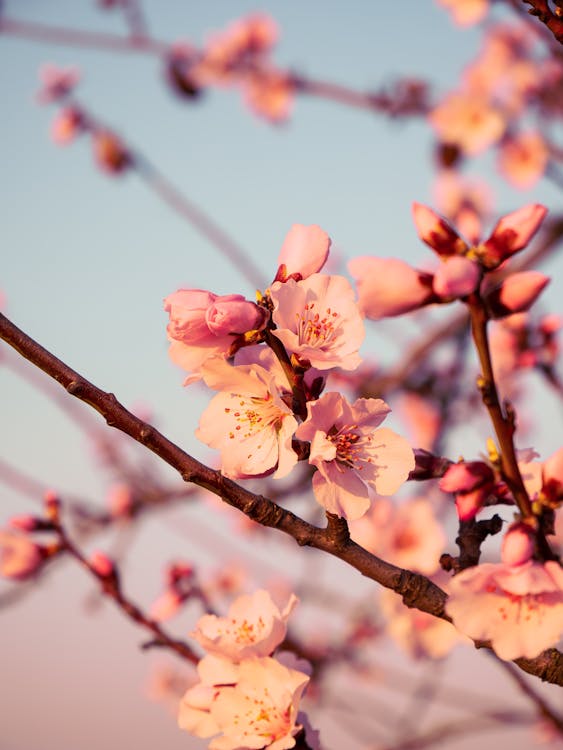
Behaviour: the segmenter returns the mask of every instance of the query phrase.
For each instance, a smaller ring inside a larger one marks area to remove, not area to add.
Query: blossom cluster
[[[277,608],[266,590],[258,590],[252,595],[240,596],[231,606],[227,616],[205,615],[198,622],[195,630],[191,634],[208,653],[198,664],[199,682],[188,689],[181,701],[178,718],[178,726],[201,738],[214,737],[209,744],[210,750],[245,750],[249,748],[268,748],[272,750],[285,750],[295,746],[295,736],[304,728],[299,723],[299,703],[309,681],[309,665],[286,652],[273,656],[273,652],[285,640],[288,617],[298,601],[293,594],[283,608]]]
[[[414,453],[404,438],[381,425],[391,408],[381,399],[361,398],[350,404],[340,392],[322,392],[333,370],[354,371],[361,363],[359,349],[364,337],[364,325],[352,286],[345,277],[320,273],[329,253],[330,239],[318,226],[295,225],[289,232],[281,249],[275,281],[255,303],[236,295],[220,296],[197,289],[181,290],[165,298],[165,308],[170,317],[168,331],[171,359],[189,372],[187,383],[200,379],[217,393],[201,418],[196,437],[221,452],[221,472],[236,479],[274,474],[275,479],[287,476],[299,460],[307,458],[314,470],[313,489],[317,500],[329,513],[355,520],[366,512],[374,493],[392,495],[414,469]]]

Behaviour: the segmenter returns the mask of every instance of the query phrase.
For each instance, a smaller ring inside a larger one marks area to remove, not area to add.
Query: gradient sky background
[[[87,138],[61,149],[49,141],[48,130],[56,108],[39,107],[34,100],[40,64],[78,65],[84,76],[76,95],[91,111],[149,157],[167,177],[247,249],[268,279],[272,279],[281,242],[292,223],[318,223],[332,236],[335,255],[344,259],[363,254],[396,255],[419,265],[429,263],[429,253],[417,239],[410,216],[411,201],[431,202],[431,131],[422,121],[398,122],[322,100],[300,97],[288,124],[273,127],[247,111],[237,92],[213,91],[195,105],[176,98],[163,82],[162,64],[149,56],[61,47],[0,36],[2,116],[0,120],[1,284],[7,313],[14,322],[98,386],[113,391],[125,405],[150,404],[158,427],[201,460],[211,460],[209,451],[192,437],[203,401],[200,389],[181,389],[182,374],[168,362],[162,299],[177,288],[187,286],[254,295],[249,281],[188,224],[159,201],[133,173],[112,180],[94,167]],[[0,615],[0,750],[93,750],[101,747],[198,748],[207,746],[176,729],[175,720],[141,695],[151,664],[165,656],[140,654],[136,647],[143,636],[108,605],[86,617],[83,604],[92,588],[82,572],[68,565],[53,571],[42,588]],[[479,32],[458,30],[432,0],[405,0],[401,3],[347,2],[246,2],[235,0],[201,3],[144,1],[151,34],[162,39],[201,42],[205,34],[254,9],[272,13],[281,30],[275,61],[312,77],[338,82],[359,90],[377,88],[391,76],[416,74],[446,91],[478,48]],[[109,485],[83,435],[59,409],[9,370],[0,368],[0,455],[49,486],[102,502]],[[196,556],[210,566],[217,563],[217,546],[225,546],[233,560],[244,545],[225,534],[207,541],[197,512],[173,513],[143,526],[135,538],[126,580],[132,594],[147,604],[158,594],[161,564],[175,556]],[[11,17],[94,30],[125,32],[119,12],[100,12],[90,0],[6,0],[4,13]],[[562,195],[546,180],[527,195],[512,189],[492,171],[490,156],[476,160],[471,172],[488,180],[496,193],[496,213],[501,214],[533,201],[560,208]],[[451,679],[479,690],[483,674],[492,693],[506,689],[484,657],[465,652],[455,656]],[[559,425],[555,403],[532,383],[529,411],[550,415],[533,434],[533,444],[545,457],[555,449]],[[34,507],[30,499],[0,485],[1,520]],[[279,563],[261,549],[262,582],[280,575]],[[375,359],[391,359],[397,346],[385,327]],[[545,309],[559,310],[563,285],[557,280],[545,294]],[[530,734],[512,733],[509,740],[513,750],[530,746]],[[482,444],[474,427],[454,453]],[[306,554],[291,563],[298,570],[314,564]],[[180,618],[173,631],[182,636],[192,621]],[[548,265],[554,278],[561,278],[561,258]],[[339,571],[343,581],[357,582],[355,577]],[[474,747],[473,739],[452,748]],[[390,658],[407,664],[395,650]],[[337,575],[329,564],[322,575]],[[477,739],[482,750],[494,745]],[[404,345],[407,330],[397,340]]]

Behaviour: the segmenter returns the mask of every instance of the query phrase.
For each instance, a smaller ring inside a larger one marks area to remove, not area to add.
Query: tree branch
[[[27,359],[54,379],[72,395],[88,404],[104,417],[108,425],[122,431],[146,447],[179,472],[183,479],[211,491],[261,525],[276,528],[294,538],[300,546],[309,546],[328,553],[344,561],[364,575],[401,595],[405,605],[449,621],[444,609],[447,595],[425,576],[399,568],[380,559],[346,537],[338,525],[332,523],[325,529],[318,528],[264,497],[246,490],[220,473],[200,463],[151,426],[129,412],[119,403],[114,394],[104,392],[77,373],[18,328],[6,317],[0,313],[0,337]],[[526,671],[563,687],[563,655],[551,648],[535,659],[515,661]],[[487,643],[478,643],[478,647],[487,647]]]

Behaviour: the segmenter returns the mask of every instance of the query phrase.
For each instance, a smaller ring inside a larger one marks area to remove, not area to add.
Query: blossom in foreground
[[[180,727],[200,737],[209,737],[221,733],[209,743],[210,750],[241,750],[249,748],[276,750],[285,750],[295,746],[295,735],[303,728],[296,724],[299,702],[310,677],[304,673],[286,667],[271,657],[248,659],[235,666],[228,660],[207,655],[197,667],[202,682],[187,691],[180,705],[178,721]]]
[[[198,641],[208,652],[229,658],[237,662],[252,657],[264,657],[270,655],[285,638],[287,620],[298,600],[295,595],[291,595],[285,607],[281,610],[274,604],[268,591],[259,590],[251,595],[244,595],[237,598],[230,608],[227,616],[205,615],[199,619],[195,630],[190,635]]]
[[[359,299],[358,304],[361,311],[368,319],[376,320],[386,317],[397,316],[416,309],[432,301],[432,275],[418,270],[401,260],[394,258],[380,258],[364,256],[351,260],[348,264],[349,271],[356,280]]]
[[[296,281],[307,278],[320,271],[327,260],[331,243],[331,239],[326,232],[316,225],[307,226],[295,223],[286,235],[278,259],[278,270],[275,281],[284,281],[290,277],[294,277]]]
[[[358,399],[352,406],[338,393],[326,393],[317,401],[307,403],[308,419],[297,429],[296,436],[311,443],[309,462],[318,468],[313,477],[313,488],[317,501],[329,512],[351,520],[359,519],[369,508],[371,494],[391,495],[399,488],[415,465],[414,454],[406,440],[388,428],[378,428],[390,410],[389,406],[381,399]]]
[[[208,387],[220,391],[212,400],[202,415],[196,435],[201,441],[221,452],[221,470],[224,475],[233,478],[267,475],[275,471],[275,478],[286,476],[297,462],[297,456],[292,447],[292,438],[298,423],[283,399],[274,374],[258,364],[232,366],[218,356],[206,361],[202,369],[203,378]]]
[[[44,557],[39,546],[32,542],[27,536],[9,531],[4,531],[0,530],[0,575],[4,577],[16,579],[23,579],[33,574],[39,567],[43,561]]]
[[[226,357],[237,336],[251,330],[262,327],[265,322],[265,311],[239,294],[219,296],[209,291],[197,289],[181,289],[164,299],[164,310],[169,313],[168,337],[171,342],[169,355],[173,362],[192,374],[186,379],[186,384],[199,379],[202,365],[210,358],[216,356]]]
[[[344,277],[316,273],[299,282],[289,278],[285,283],[276,282],[271,286],[270,294],[274,307],[273,320],[277,327],[273,332],[282,342],[288,352],[297,356],[299,360],[322,370],[339,367],[345,370],[355,370],[361,361],[358,351],[365,335],[363,322],[355,298],[354,290]]]
[[[547,648],[555,645],[563,634],[563,570],[557,561],[549,561],[542,564],[530,560],[521,565],[485,563],[462,571],[450,581],[450,595],[446,604],[446,611],[452,618],[457,629],[475,640],[490,640],[495,653],[503,660],[512,660],[520,657],[534,658]]]

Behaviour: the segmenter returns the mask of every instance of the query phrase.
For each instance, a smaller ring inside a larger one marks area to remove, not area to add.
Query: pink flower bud
[[[413,268],[403,261],[393,258],[379,258],[363,256],[352,260],[348,264],[349,273],[356,279],[359,298],[358,302],[361,313],[373,320],[399,315],[416,309],[435,300],[431,287],[433,276]]]
[[[485,488],[479,488],[469,492],[456,494],[455,500],[456,508],[459,520],[464,521],[472,519],[482,507],[489,493]]]
[[[485,300],[492,318],[500,318],[510,315],[527,311],[536,300],[551,279],[538,271],[525,271],[510,275],[495,289],[486,296]]]
[[[206,322],[206,314],[208,309],[218,297],[214,294],[205,290],[193,289],[180,290],[166,297],[164,301],[164,310],[170,314],[170,321],[167,328],[168,335],[172,339],[177,340],[189,345],[203,342],[213,337]]]
[[[151,618],[156,621],[161,622],[169,619],[175,615],[179,609],[182,603],[182,599],[178,593],[172,589],[168,589],[159,597],[155,601],[151,607],[149,613]]]
[[[481,276],[481,270],[478,264],[471,260],[462,256],[453,256],[441,263],[434,276],[433,285],[434,292],[440,297],[446,299],[465,297],[475,291],[479,285]]]
[[[125,483],[119,483],[111,487],[107,496],[107,504],[113,518],[125,518],[130,515],[133,505],[133,493],[131,487]]]
[[[322,269],[328,257],[331,240],[326,232],[316,225],[305,226],[300,224],[294,224],[286,236],[278,258],[278,272],[274,281],[284,281],[292,275],[298,275],[301,280],[306,278]]]
[[[47,490],[44,495],[44,501],[45,513],[48,520],[54,522],[59,522],[60,501],[58,495],[53,490]]]
[[[483,260],[488,267],[495,267],[506,259],[526,246],[539,228],[547,213],[547,209],[539,204],[530,204],[501,218],[484,244],[486,255]]]
[[[100,576],[106,578],[112,576],[115,572],[115,567],[113,561],[106,555],[100,551],[96,551],[91,556],[89,562],[92,569]]]
[[[510,527],[503,539],[501,550],[501,555],[503,563],[507,565],[514,566],[522,565],[532,557],[534,550],[534,543],[532,530],[526,524],[520,523],[516,523]]]
[[[206,311],[205,320],[210,331],[217,336],[223,336],[229,334],[241,334],[264,327],[267,321],[268,315],[267,311],[254,303],[245,299],[243,295],[235,294],[216,297],[216,299]]]
[[[451,465],[447,470],[439,482],[439,486],[442,491],[449,492],[469,492],[480,486],[487,484],[491,484],[494,480],[494,474],[491,468],[483,462],[476,461],[474,462],[463,462]]]
[[[95,159],[101,169],[111,174],[117,174],[122,172],[131,164],[131,158],[121,140],[114,134],[109,131],[98,131],[93,134],[93,147]]]
[[[415,202],[412,206],[413,217],[416,229],[418,234],[421,239],[441,256],[448,256],[461,254],[467,250],[467,245],[459,236],[457,232],[450,226],[448,222],[426,206]]]
[[[75,108],[69,107],[61,110],[55,117],[52,123],[50,134],[53,141],[60,145],[65,145],[73,141],[76,136],[83,130],[83,121],[82,114]]]
[[[563,500],[563,448],[560,448],[550,457],[544,462],[542,474],[543,479],[542,490],[545,495],[554,502],[559,502]]]
[[[9,526],[15,529],[25,532],[30,532],[36,530],[38,526],[38,520],[31,515],[23,514],[15,516],[9,519]]]

